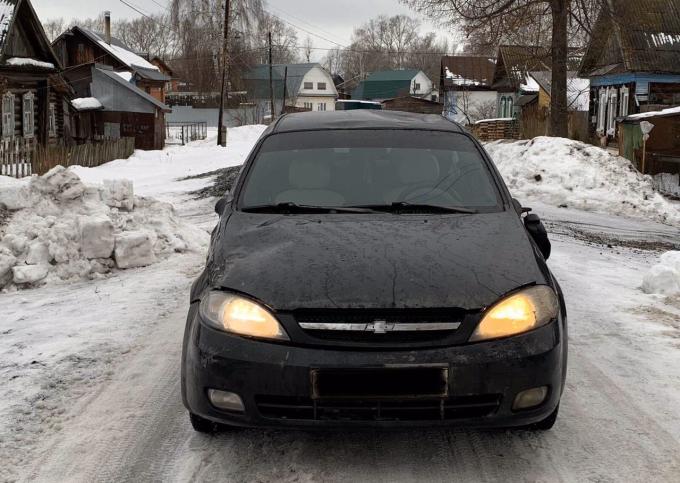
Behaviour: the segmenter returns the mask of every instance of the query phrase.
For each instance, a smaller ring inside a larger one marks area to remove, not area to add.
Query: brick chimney
[[[111,43],[111,15],[110,11],[105,11],[104,14],[105,31],[104,31],[106,43],[110,45]]]

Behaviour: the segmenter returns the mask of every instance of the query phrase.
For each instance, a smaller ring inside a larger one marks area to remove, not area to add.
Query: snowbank
[[[86,186],[74,172],[59,166],[44,175],[20,180],[0,177],[0,204],[13,212],[8,224],[0,228],[0,289],[22,288],[62,280],[92,279],[114,270],[148,265],[175,252],[202,250],[207,241],[207,233],[180,220],[176,215],[172,205],[149,198],[135,197],[130,180],[105,181],[104,186]]]
[[[77,98],[72,100],[71,103],[76,110],[90,110],[101,109],[103,106],[99,100],[93,97],[87,97],[83,98]]]
[[[621,157],[612,155],[605,150],[591,145],[563,138],[537,137],[532,140],[511,142],[501,141],[488,143],[484,146],[495,162],[513,195],[522,201],[536,200],[551,205],[612,214],[646,218],[674,225],[680,225],[680,203],[669,201],[655,190],[651,177],[640,174],[629,161]]]
[[[648,273],[644,276],[642,284],[642,289],[645,293],[654,294],[673,295],[680,294],[680,251],[669,251],[660,256],[659,263],[653,266]]]

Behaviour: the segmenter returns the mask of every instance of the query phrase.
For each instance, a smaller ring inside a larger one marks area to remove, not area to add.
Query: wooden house
[[[127,76],[107,65],[97,64],[90,64],[80,68],[64,72],[64,76],[74,88],[76,98],[71,102],[79,114],[76,118],[72,134],[79,144],[94,141],[113,140],[128,137],[135,138],[135,148],[143,150],[156,150],[164,148],[165,134],[165,114],[172,110],[155,97],[142,90],[129,81]]]
[[[496,116],[497,92],[491,87],[495,68],[496,60],[487,56],[445,56],[441,58],[440,92],[443,99],[445,117],[453,121],[471,124],[479,120]]]
[[[87,66],[83,70],[87,71],[89,65],[94,64],[106,65],[127,78],[129,82],[161,102],[164,102],[167,85],[173,79],[167,75],[156,65],[136,53],[117,38],[111,36],[110,15],[105,11],[105,26],[103,33],[94,31],[78,26],[74,26],[62,34],[53,42],[53,46],[64,68],[71,70],[80,66]]]
[[[437,101],[407,95],[381,101],[382,109],[385,110],[389,110],[427,114],[434,114],[441,115],[442,113],[443,105]]]
[[[4,152],[11,150],[15,152],[33,150],[37,146],[43,146],[63,144],[65,136],[65,125],[68,125],[70,88],[59,78],[60,63],[29,0],[0,0],[0,93],[2,120],[0,149]]]
[[[618,133],[616,127],[617,119],[633,114],[657,110],[680,105],[680,0],[647,0],[643,2],[624,0],[610,0],[609,5],[596,21],[591,39],[579,71],[579,76],[589,78],[591,82],[591,100],[589,112],[590,131],[594,134],[616,140]]]
[[[164,60],[157,56],[151,59],[150,62],[158,68],[160,72],[169,78],[165,85],[164,94],[162,101],[166,103],[166,97],[169,92],[177,92],[179,85],[179,79],[175,76],[175,72],[173,70]]]

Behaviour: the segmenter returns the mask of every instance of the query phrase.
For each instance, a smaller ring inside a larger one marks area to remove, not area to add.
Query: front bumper
[[[184,344],[182,374],[182,393],[184,404],[192,413],[217,422],[240,426],[322,428],[439,426],[444,425],[479,427],[511,427],[535,423],[549,416],[558,405],[562,390],[566,365],[566,345],[563,341],[562,319],[529,333],[501,340],[445,348],[391,351],[362,351],[332,350],[264,342],[240,337],[214,330],[200,323],[195,304],[190,311]],[[383,401],[348,400],[338,401],[312,399],[311,369],[344,368],[350,369],[424,365],[439,365],[448,367],[449,380],[448,397],[433,400]],[[237,413],[220,410],[212,406],[208,398],[208,388],[234,392],[243,400],[245,412]],[[549,386],[549,392],[544,402],[535,408],[519,411],[511,410],[516,393],[539,386]]]

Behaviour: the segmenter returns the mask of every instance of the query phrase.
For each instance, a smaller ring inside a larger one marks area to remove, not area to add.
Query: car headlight
[[[268,339],[290,340],[285,331],[273,314],[259,304],[247,298],[232,293],[219,291],[211,291],[201,301],[199,311],[205,322],[216,329],[245,336]]]
[[[507,337],[523,333],[541,327],[557,317],[559,310],[559,304],[556,294],[549,286],[539,285],[524,289],[505,298],[489,308],[483,315],[482,319],[470,338],[470,342]]]

